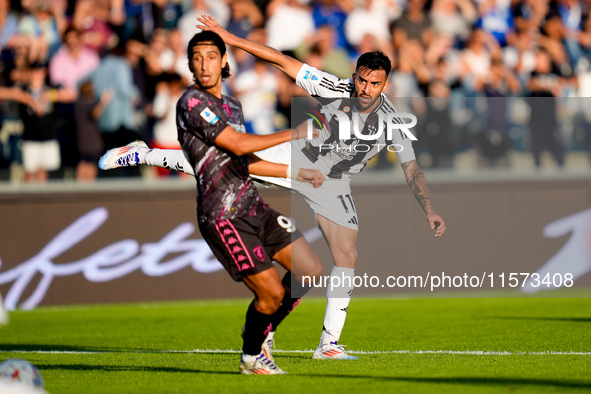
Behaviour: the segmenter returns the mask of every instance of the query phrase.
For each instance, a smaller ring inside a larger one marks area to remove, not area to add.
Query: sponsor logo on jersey
[[[188,100],[188,110],[190,111],[196,106],[201,103],[201,100],[193,97]]]
[[[203,118],[209,123],[213,125],[214,125],[219,121],[219,117],[208,108],[210,107],[206,107],[200,114],[202,118]]]
[[[317,81],[318,79],[318,77],[314,74],[312,74],[308,69],[305,74],[303,78],[305,80]]]

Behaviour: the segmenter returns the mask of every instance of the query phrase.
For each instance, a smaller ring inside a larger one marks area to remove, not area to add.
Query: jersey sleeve
[[[186,97],[179,103],[187,125],[190,132],[201,138],[207,143],[212,144],[217,137],[228,125],[222,113],[222,109],[213,103],[208,102],[206,99],[195,96],[190,97]]]
[[[307,92],[312,96],[330,98],[350,97],[353,90],[353,84],[351,79],[341,79],[333,75],[317,69],[305,63],[300,69],[296,78],[296,84]]]
[[[393,144],[399,163],[411,161],[416,159],[412,141],[405,132],[399,129],[392,130],[392,138],[391,143]],[[388,98],[384,97],[384,101],[383,103],[384,107],[395,113],[399,113],[392,102]],[[406,123],[405,118],[401,116],[402,117],[393,118],[392,121],[399,124],[402,123]],[[407,129],[412,133],[412,129]]]
[[[401,132],[397,130],[393,132],[392,141],[393,144],[396,144],[395,147],[397,158],[400,163],[404,163],[416,159],[414,149],[412,145],[412,141]]]

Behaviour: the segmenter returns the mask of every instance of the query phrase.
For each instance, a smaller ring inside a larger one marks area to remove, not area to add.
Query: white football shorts
[[[251,177],[261,181],[294,191],[302,195],[311,208],[314,215],[320,215],[333,222],[342,226],[356,230],[358,230],[358,218],[351,191],[349,179],[331,179],[327,178],[319,188],[314,188],[310,183],[302,182],[293,179],[270,177],[251,175]],[[255,153],[256,156],[267,161],[283,164],[289,164],[291,161],[291,143],[284,143],[265,150]],[[301,168],[308,168],[304,163]],[[310,168],[314,168],[311,164]]]
[[[52,171],[59,169],[61,164],[60,151],[58,140],[40,141],[30,141],[24,140],[21,145],[23,158],[23,166],[26,172],[31,173],[41,170]]]

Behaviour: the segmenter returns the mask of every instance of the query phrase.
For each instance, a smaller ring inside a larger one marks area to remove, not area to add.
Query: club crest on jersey
[[[259,261],[263,262],[265,259],[265,252],[262,246],[258,246],[253,249],[253,252],[255,256]]]
[[[208,108],[210,107],[206,107],[200,114],[202,118],[206,120],[210,124],[214,125],[219,121],[219,117]]]
[[[305,74],[303,78],[305,80],[317,81],[318,79],[318,77],[317,76],[313,74],[308,70]]]

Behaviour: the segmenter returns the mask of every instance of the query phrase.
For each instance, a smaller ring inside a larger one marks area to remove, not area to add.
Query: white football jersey
[[[360,113],[353,104],[352,99],[354,88],[353,79],[340,79],[333,75],[304,64],[297,75],[296,83],[314,97],[334,100],[320,100],[322,107],[314,116],[322,115],[322,125],[320,137],[313,140],[303,139],[292,141],[293,153],[293,159],[302,167],[306,167],[301,156],[305,157],[328,178],[335,179],[349,178],[351,174],[359,173],[378,152],[385,149],[396,153],[398,160],[402,163],[416,159],[411,140],[405,133],[398,129],[393,130],[391,140],[387,140],[388,121],[399,124],[405,121],[390,115],[398,112],[391,101],[382,93],[379,98],[379,105],[370,113]],[[350,139],[339,139],[339,124],[337,115],[323,112],[325,110],[339,111],[347,116],[350,122]],[[358,138],[353,131],[354,126],[365,138],[382,133],[378,138],[365,140]]]

